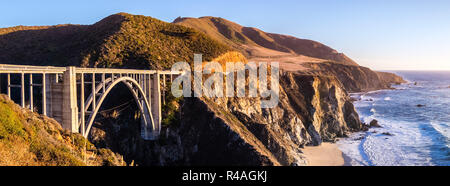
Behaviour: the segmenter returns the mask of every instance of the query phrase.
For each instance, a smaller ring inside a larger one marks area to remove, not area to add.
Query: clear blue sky
[[[58,0],[48,0],[30,1],[16,0],[14,1],[3,1],[0,6],[0,27],[6,27],[18,25],[50,25],[67,23],[80,24],[91,24],[111,14],[121,12],[151,16],[169,22],[179,16],[187,17],[214,16],[222,17],[246,26],[257,27],[265,31],[292,35],[321,42],[346,54],[360,64],[378,70],[406,69],[435,70],[450,70],[450,0],[354,0],[312,0],[308,1],[290,0],[269,1],[261,0],[200,0],[194,1],[172,0],[157,1],[131,0],[126,1],[110,0],[80,0],[69,2]]]

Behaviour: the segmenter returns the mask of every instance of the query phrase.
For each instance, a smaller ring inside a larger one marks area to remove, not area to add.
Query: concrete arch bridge
[[[20,95],[20,98],[12,99],[24,108],[30,108],[31,110],[53,118],[62,124],[62,127],[76,133],[81,133],[84,137],[88,136],[95,118],[99,111],[103,102],[116,85],[123,84],[130,90],[141,114],[141,136],[146,140],[154,140],[158,138],[161,128],[161,105],[166,93],[166,83],[173,80],[177,76],[181,75],[182,72],[147,70],[119,69],[67,67],[37,66],[15,65],[0,64],[0,93],[6,93],[11,99],[12,95],[12,91],[16,91],[16,95]],[[39,100],[35,99],[35,91],[40,91],[41,95]],[[35,105],[41,105],[36,110]]]

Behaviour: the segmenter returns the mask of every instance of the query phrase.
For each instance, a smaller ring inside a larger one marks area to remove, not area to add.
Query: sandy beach
[[[332,143],[327,143],[323,142],[321,146],[308,146],[303,149],[302,150],[307,158],[308,162],[308,166],[350,166],[350,164],[348,160],[343,153],[339,150],[337,145]]]

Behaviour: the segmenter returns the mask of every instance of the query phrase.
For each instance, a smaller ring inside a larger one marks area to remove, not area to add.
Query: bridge
[[[63,67],[41,66],[12,65],[0,64],[0,93],[6,92],[9,98],[18,103],[24,108],[28,108],[33,111],[53,118],[61,124],[63,128],[75,133],[80,133],[87,138],[98,113],[105,99],[114,87],[119,84],[124,84],[132,94],[141,114],[141,136],[146,140],[154,140],[158,138],[161,128],[161,105],[165,95],[166,83],[176,77],[182,74],[182,72],[150,70],[96,68]],[[20,95],[20,100],[12,99],[13,95]],[[40,98],[36,99],[34,95],[39,95]],[[35,91],[40,88],[40,93]],[[41,105],[36,109],[35,105]],[[11,90],[15,90],[15,94]]]

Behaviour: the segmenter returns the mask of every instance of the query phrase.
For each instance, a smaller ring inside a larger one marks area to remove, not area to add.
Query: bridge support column
[[[157,73],[153,74],[151,86],[151,88],[152,86],[150,95],[151,97],[151,105],[152,115],[153,121],[155,125],[156,126],[160,126],[161,120],[162,115],[161,114],[161,93],[160,80],[160,76],[159,72],[155,72]],[[157,134],[159,134],[160,130],[160,127],[158,127],[157,130],[158,131],[153,131]]]
[[[74,133],[78,133],[79,132],[78,127],[78,118],[77,95],[77,89],[76,74],[75,67],[67,67],[67,70],[64,72],[63,77],[63,96],[62,123],[62,127]]]
[[[46,74],[44,78],[45,80],[45,90],[45,94],[43,94],[46,100],[47,101],[42,101],[46,103],[46,116],[52,117],[53,118],[57,121],[61,123],[62,123],[62,115],[58,109],[63,106],[62,105],[62,89],[60,85],[56,83],[56,78],[57,77],[52,74]]]
[[[10,77],[10,73],[8,73],[7,76],[7,94],[9,99],[11,99],[11,86]]]
[[[42,73],[42,106],[41,104],[42,108],[42,113],[44,116],[48,116],[47,109],[47,91],[46,74],[44,73]]]

